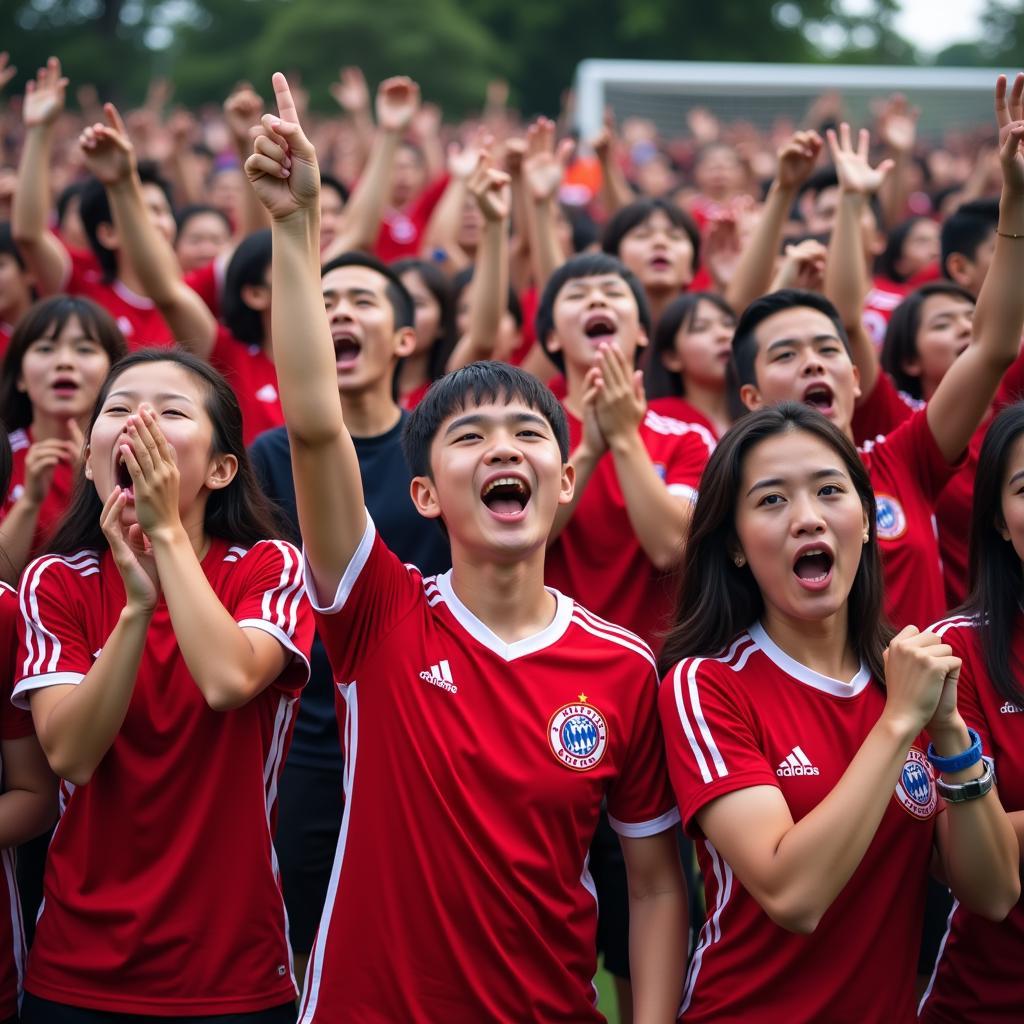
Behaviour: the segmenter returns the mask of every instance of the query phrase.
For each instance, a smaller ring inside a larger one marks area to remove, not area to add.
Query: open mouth
[[[812,589],[817,589],[827,585],[831,577],[834,558],[831,552],[825,548],[813,548],[802,552],[797,558],[794,564],[793,571],[802,584]]]
[[[333,338],[337,364],[339,368],[350,367],[357,361],[361,352],[361,346],[359,342],[352,334],[341,334]]]
[[[825,383],[818,383],[810,386],[804,393],[803,402],[827,416],[832,409],[834,396],[832,389]]]
[[[123,455],[119,454],[115,466],[115,480],[117,484],[129,498],[134,498],[133,486],[133,482]]]
[[[671,269],[671,262],[666,256],[658,255],[651,259],[649,266],[656,271],[666,271]]]
[[[495,516],[505,518],[514,518],[523,513],[531,497],[530,488],[522,478],[508,476],[492,479],[484,488],[481,495],[481,500]]]
[[[595,313],[588,316],[584,324],[584,333],[590,339],[600,339],[613,336],[617,331],[617,324],[613,316],[606,313]]]
[[[70,395],[75,394],[80,390],[78,383],[69,378],[58,378],[53,383],[51,387],[54,392],[61,395]]]

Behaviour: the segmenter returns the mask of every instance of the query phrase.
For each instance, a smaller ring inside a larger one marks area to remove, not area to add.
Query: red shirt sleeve
[[[313,636],[312,610],[304,593],[301,552],[285,541],[274,540],[258,542],[241,558],[238,571],[246,573],[242,593],[231,613],[241,628],[256,629],[271,634],[293,657],[273,685],[287,692],[296,692],[302,689],[309,677],[309,657]]]
[[[18,601],[16,592],[5,584],[0,584],[0,649],[2,653],[2,675],[0,679],[0,739],[7,740],[19,739],[33,734],[34,730],[31,714],[26,710],[14,706],[11,702],[18,652]]]
[[[700,809],[716,798],[731,792],[758,785],[779,786],[776,775],[758,742],[756,726],[752,714],[738,703],[735,688],[729,688],[713,663],[701,658],[691,658],[678,663],[662,681],[659,696],[659,709],[664,731],[669,773],[685,829],[694,838],[702,835],[694,819]]]
[[[888,374],[880,370],[875,387],[862,403],[855,407],[852,425],[855,443],[859,444],[887,435],[912,416],[915,411],[924,407],[924,403],[898,391]]]
[[[188,272],[184,274],[184,281],[190,287],[202,298],[215,317],[220,316],[220,282],[217,267],[217,261],[215,260],[204,266]]]
[[[698,424],[686,423],[687,430],[679,438],[665,467],[665,484],[670,492],[678,496],[694,496],[698,490],[702,473],[715,447],[715,440],[710,431]]]
[[[923,493],[929,502],[934,504],[949,481],[964,464],[966,459],[966,448],[954,464],[947,462],[936,442],[927,418],[927,409],[922,409],[915,413],[896,430],[885,437],[882,443],[873,450],[886,457],[898,461],[903,468],[917,478]]]

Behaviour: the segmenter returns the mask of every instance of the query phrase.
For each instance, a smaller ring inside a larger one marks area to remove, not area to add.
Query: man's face
[[[740,397],[748,409],[754,409],[784,401],[799,401],[822,413],[845,433],[850,434],[854,405],[860,394],[859,375],[832,321],[823,313],[810,307],[798,306],[771,315],[756,327],[757,353],[755,360],[755,384],[741,386]]]
[[[411,329],[395,330],[393,308],[387,294],[387,279],[375,270],[360,265],[334,268],[322,277],[322,291],[335,349],[338,383],[340,392],[357,392],[390,379],[396,359],[414,347],[415,335]]]

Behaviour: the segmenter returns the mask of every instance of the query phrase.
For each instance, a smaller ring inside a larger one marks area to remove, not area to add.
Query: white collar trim
[[[748,632],[757,647],[780,669],[798,681],[833,696],[848,698],[856,696],[864,690],[871,680],[871,671],[863,661],[857,673],[848,683],[819,673],[797,661],[783,651],[767,634],[759,621],[749,627]]]

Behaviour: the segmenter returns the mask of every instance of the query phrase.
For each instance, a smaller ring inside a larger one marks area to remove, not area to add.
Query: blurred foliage
[[[399,0],[101,0],[1,0],[0,45],[9,50],[21,73],[13,91],[53,52],[60,56],[74,87],[91,81],[102,95],[129,104],[142,102],[150,77],[164,74],[174,81],[176,100],[191,106],[222,99],[237,80],[249,79],[266,94],[269,75],[276,68],[300,73],[315,108],[332,109],[327,87],[343,64],[359,64],[373,83],[398,72],[419,80],[425,97],[440,102],[451,117],[480,108],[487,80],[504,76],[512,86],[512,102],[528,113],[554,113],[579,61],[587,58],[910,63],[919,59],[912,45],[892,27],[899,0],[875,0],[852,16],[839,0],[783,0],[773,3],[711,3],[698,6],[670,0]],[[1024,37],[1022,3],[990,0],[983,42],[956,45],[940,55],[938,63],[990,63],[1020,52]]]

